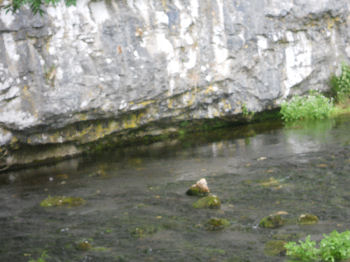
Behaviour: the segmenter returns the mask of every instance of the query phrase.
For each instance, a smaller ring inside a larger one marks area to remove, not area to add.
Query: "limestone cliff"
[[[288,96],[312,89],[325,90],[330,74],[336,70],[340,62],[349,60],[350,48],[347,44],[350,34],[349,4],[347,0],[253,0],[247,1],[203,0],[132,0],[92,1],[78,0],[76,7],[67,7],[62,4],[47,8],[44,16],[34,16],[25,8],[16,14],[1,12],[0,20],[0,166],[5,169],[14,164],[23,164],[39,160],[78,154],[88,149],[83,146],[111,134],[117,134],[153,123],[168,121],[172,122],[194,119],[231,118],[242,113],[242,109],[253,112],[258,112],[276,107]],[[31,154],[21,149],[30,146]]]

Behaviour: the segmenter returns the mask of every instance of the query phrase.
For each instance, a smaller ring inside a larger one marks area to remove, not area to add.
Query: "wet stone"
[[[81,240],[75,243],[75,248],[80,251],[87,251],[91,249],[92,247],[91,243],[88,240],[84,239],[85,240]]]
[[[319,220],[317,216],[310,214],[304,214],[300,215],[298,219],[298,223],[302,225],[309,225],[318,223]]]
[[[193,202],[193,207],[196,208],[204,208],[219,209],[221,206],[221,202],[219,198],[215,195],[211,194],[209,196],[203,197],[198,200],[194,203]]]
[[[281,217],[283,216],[279,214],[277,215],[270,215],[262,219],[259,224],[259,227],[264,228],[276,228],[281,227],[285,224],[285,220]]]
[[[217,218],[212,218],[208,220],[205,226],[208,231],[216,231],[221,230],[229,226],[230,224],[230,223],[227,219]]]
[[[190,187],[186,192],[187,195],[194,196],[206,196],[208,195],[210,191],[208,187],[207,182],[205,178],[202,178]]]

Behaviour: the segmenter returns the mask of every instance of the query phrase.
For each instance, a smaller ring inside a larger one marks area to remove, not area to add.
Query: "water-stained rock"
[[[6,148],[7,155],[0,154],[0,169],[20,164],[24,165],[44,160],[61,158],[81,154],[91,149],[90,144],[112,135],[123,135],[128,132],[155,123],[160,130],[163,122],[221,118],[250,121],[254,113],[278,107],[285,98],[315,89],[325,92],[330,74],[335,72],[339,63],[350,57],[350,48],[345,45],[350,39],[349,5],[347,0],[319,0],[316,5],[313,1],[268,0],[234,1],[181,1],[117,1],[113,9],[105,1],[93,2],[83,1],[76,6],[69,6],[69,15],[65,16],[66,8],[61,2],[55,7],[47,7],[45,16],[33,16],[26,8],[14,14],[0,12],[0,58],[0,90],[0,146]],[[22,153],[27,146],[38,149],[28,153]]]

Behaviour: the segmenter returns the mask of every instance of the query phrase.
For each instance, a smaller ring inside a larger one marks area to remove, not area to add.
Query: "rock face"
[[[281,101],[291,95],[313,89],[325,90],[327,80],[341,62],[349,60],[350,48],[347,44],[350,34],[349,2],[345,0],[262,0],[240,1],[208,0],[158,0],[94,1],[78,0],[76,7],[67,7],[59,3],[56,8],[49,7],[44,17],[32,16],[28,8],[15,15],[1,11],[0,19],[0,166],[6,168],[14,164],[21,164],[39,160],[77,154],[87,149],[82,146],[111,134],[123,132],[163,121],[173,122],[194,119],[231,118],[245,111],[258,112],[278,106]],[[45,150],[27,155],[21,149],[22,145],[47,145]]]

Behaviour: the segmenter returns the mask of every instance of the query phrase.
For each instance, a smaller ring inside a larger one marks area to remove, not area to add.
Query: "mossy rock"
[[[48,196],[48,198],[44,199],[40,204],[40,206],[45,207],[56,207],[61,206],[74,207],[82,205],[85,203],[85,200],[81,198],[77,197],[56,196],[55,196]]]
[[[91,249],[92,247],[91,243],[88,240],[84,239],[85,240],[81,240],[75,243],[75,248],[80,251],[87,251]]]
[[[201,198],[194,203],[193,202],[193,207],[196,208],[204,208],[219,209],[221,206],[221,202],[219,198],[215,195],[211,194],[209,195]]]
[[[199,196],[201,197],[209,195],[210,190],[209,190],[206,179],[204,178],[202,178],[190,187],[186,192],[187,195],[194,196]]]
[[[212,218],[208,220],[206,224],[206,229],[210,231],[214,231],[221,230],[229,226],[230,224],[230,222],[228,220],[219,218]]]
[[[199,196],[201,197],[206,196],[210,193],[209,192],[204,191],[200,188],[194,185],[190,187],[186,192],[187,195],[194,196]]]
[[[268,241],[265,245],[264,252],[266,255],[273,256],[281,256],[286,254],[286,250],[285,246],[286,242],[285,241],[277,240],[270,240],[272,241]]]
[[[286,221],[283,219],[281,215],[271,215],[262,219],[259,224],[259,227],[266,228],[276,228],[280,227],[284,225]]]
[[[306,225],[317,224],[319,220],[317,216],[310,214],[304,214],[300,215],[298,219],[298,223],[302,225]]]

